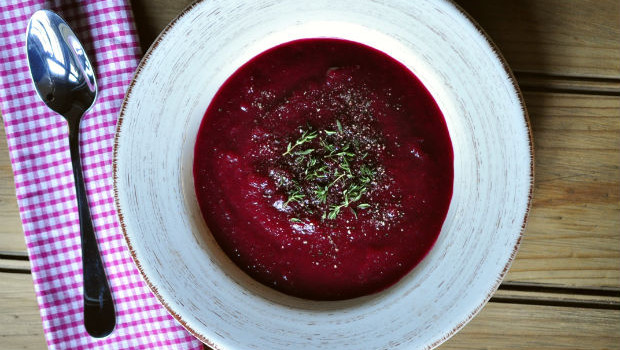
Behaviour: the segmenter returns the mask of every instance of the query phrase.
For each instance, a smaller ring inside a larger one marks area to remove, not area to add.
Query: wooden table
[[[441,347],[441,349],[620,349],[620,0],[458,0],[459,4],[482,26],[497,44],[514,71],[523,92],[532,123],[535,144],[536,176],[533,207],[520,251],[508,275],[493,299],[471,323]],[[40,349],[45,347],[41,323],[35,298],[17,206],[5,136],[0,139],[0,349]],[[190,0],[132,0],[142,46],[145,50],[165,25],[188,4]]]

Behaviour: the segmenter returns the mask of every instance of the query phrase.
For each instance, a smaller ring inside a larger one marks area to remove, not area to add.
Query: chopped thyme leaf
[[[337,216],[339,213],[342,206],[338,205],[336,206],[332,206],[328,215],[327,216],[328,219],[330,220],[334,220]]]
[[[295,152],[296,155],[307,155],[313,152],[315,150],[311,148],[310,149],[302,150],[304,151]]]
[[[358,219],[356,211],[351,207],[350,206],[350,210],[357,220],[357,217]]]
[[[298,218],[292,217],[294,218],[290,218],[289,221],[295,223],[300,223],[303,221]]]
[[[315,191],[315,195],[317,199],[320,203],[325,203],[327,198],[327,194],[329,189],[329,186],[325,186],[325,187],[320,189],[320,190]]]
[[[339,176],[327,187],[331,187],[332,186],[337,182],[344,176],[345,176],[345,174],[341,174],[339,175],[337,171],[335,174],[337,176]]]
[[[364,203],[359,205],[354,208],[352,203],[359,201],[371,190],[377,170],[373,168],[371,160],[364,160],[368,155],[367,151],[362,155],[363,145],[361,140],[351,138],[356,134],[345,134],[343,125],[340,121],[336,120],[337,131],[324,129],[315,130],[310,125],[306,125],[301,131],[301,136],[295,141],[288,143],[286,150],[282,155],[286,157],[285,161],[291,168],[292,173],[290,179],[276,178],[277,188],[287,192],[287,198],[283,205],[285,207],[294,202],[299,203],[295,208],[298,217],[291,221],[302,220],[307,216],[320,215],[321,220],[335,220],[344,208],[348,208],[357,219],[357,209],[367,209],[371,205]],[[299,185],[299,181],[304,181],[303,187]]]
[[[372,176],[374,175],[374,171],[369,168],[365,165],[362,165],[360,168],[360,173],[365,176]]]
[[[306,170],[307,170],[311,169],[316,163],[318,161],[314,158],[310,158],[307,163],[307,167]],[[306,173],[307,175],[307,172]]]
[[[309,142],[318,136],[318,132],[308,130],[303,132],[301,137],[295,141],[295,144],[288,143],[287,150],[283,155],[285,155],[290,154],[292,150],[296,147],[308,142]]]
[[[299,191],[301,190],[297,190],[289,195],[287,200],[283,205],[285,208],[291,202],[299,201],[305,197],[306,196]]]
[[[337,151],[336,150],[335,146],[328,143],[324,140],[321,140],[321,144],[327,152],[330,152],[330,155]]]

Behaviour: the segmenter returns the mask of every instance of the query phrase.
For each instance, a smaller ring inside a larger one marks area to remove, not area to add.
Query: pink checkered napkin
[[[56,1],[34,0],[0,0],[0,101],[15,178],[17,197],[31,263],[35,289],[41,312],[46,339],[51,349],[202,349],[201,344],[175,322],[150,292],[133,263],[118,224],[113,197],[112,166],[113,142],[116,122],[123,96],[138,63],[140,50],[128,0],[76,0]],[[98,101],[81,122],[81,148],[83,169],[95,228],[116,306],[117,326],[111,335],[102,339],[91,338],[84,330],[82,316],[82,280],[78,214],[71,167],[66,123],[63,118],[50,110],[39,100],[31,82],[27,65],[25,38],[27,23],[32,13],[45,7],[50,8],[68,21],[85,46],[97,73],[99,92]]]

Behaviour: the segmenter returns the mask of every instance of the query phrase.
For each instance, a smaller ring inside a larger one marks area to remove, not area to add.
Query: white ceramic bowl
[[[114,163],[116,202],[122,228],[136,263],[153,292],[179,322],[201,340],[216,349],[419,349],[436,347],[460,329],[481,309],[500,283],[516,253],[525,223],[532,191],[533,169],[531,138],[526,112],[513,76],[493,46],[464,13],[449,1],[401,0],[382,2],[367,0],[314,1],[282,0],[246,1],[208,0],[193,4],[166,28],[144,58],[126,97],[118,125]],[[195,198],[192,173],[193,149],[197,130],[209,102],[223,82],[242,64],[269,48],[290,40],[313,37],[335,37],[360,42],[385,52],[407,66],[425,84],[443,111],[454,147],[454,192],[447,218],[435,246],[421,264],[391,288],[372,296],[337,302],[317,302],[290,297],[257,283],[236,267],[219,248],[204,223]]]

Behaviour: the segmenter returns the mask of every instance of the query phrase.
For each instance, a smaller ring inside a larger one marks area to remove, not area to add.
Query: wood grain
[[[177,0],[173,1],[165,0],[130,0],[133,10],[142,50],[146,52],[151,44],[168,23],[180,13],[186,7],[196,0]]]
[[[455,0],[458,4],[472,16],[492,38],[514,71],[543,73],[548,75],[620,78],[620,1],[612,0],[548,0],[544,1],[532,0],[508,1],[472,0]],[[136,20],[142,48],[146,50],[166,24],[184,8],[194,1],[190,0],[167,1],[163,0],[131,0]]]
[[[521,248],[506,280],[562,284],[580,286],[620,286],[620,99],[614,96],[599,96],[574,94],[526,93],[525,97],[534,134],[536,165],[534,200],[529,222]]]
[[[441,350],[456,349],[502,349],[572,350],[581,349],[620,349],[620,312],[613,310],[601,310],[564,307],[521,305],[498,303],[489,303],[466,327],[440,347]]]
[[[516,260],[507,277],[508,284],[524,282],[549,283],[554,286],[590,287],[601,295],[542,292],[531,286],[526,291],[500,290],[495,297],[520,298],[539,303],[538,305],[490,302],[478,316],[440,349],[620,349],[620,314],[618,310],[577,307],[541,306],[548,300],[618,303],[617,291],[620,285],[620,202],[619,197],[620,131],[620,1],[614,0],[522,0],[518,1],[456,0],[483,28],[493,39],[516,73],[525,95],[533,126],[536,151],[536,178],[534,203],[524,240]],[[30,274],[0,273],[0,347],[8,349],[44,349],[45,343]],[[0,126],[0,250],[26,252],[16,204],[12,175],[4,131]],[[145,51],[164,26],[193,0],[131,0],[142,46]],[[2,260],[3,266],[24,268],[23,262]]]
[[[513,70],[565,76],[582,76],[612,78],[620,78],[620,10],[620,1],[614,0],[603,1],[599,0],[531,0],[509,1],[477,0],[456,0],[483,28],[491,37],[507,60]]]
[[[30,274],[0,273],[0,299],[1,303],[0,320],[0,348],[5,349],[45,349],[46,345],[43,334],[43,330]]]
[[[453,349],[620,349],[620,312],[613,310],[585,309],[580,308],[527,305],[516,305],[491,302],[462,330],[439,349]],[[0,316],[0,343],[4,349],[45,349],[41,323],[29,275],[0,273],[0,300],[4,300]]]
[[[26,249],[23,232],[15,195],[15,188],[11,163],[9,157],[7,141],[4,128],[4,123],[0,121],[0,251],[14,251],[25,252]]]

